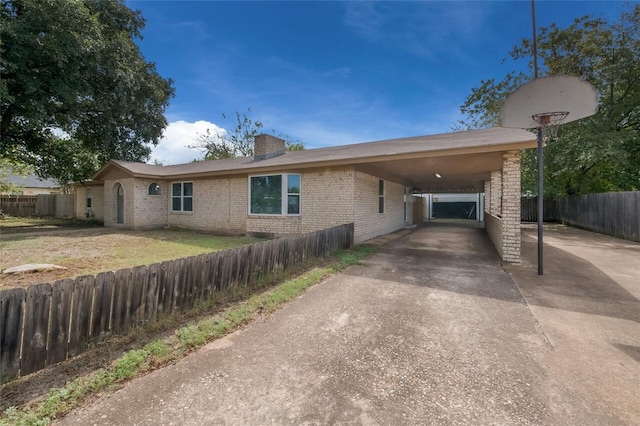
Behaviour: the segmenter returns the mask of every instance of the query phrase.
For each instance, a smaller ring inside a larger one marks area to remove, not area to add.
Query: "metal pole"
[[[537,128],[537,142],[538,176],[537,224],[538,228],[538,275],[543,276],[543,210],[544,212],[543,203],[544,194],[543,189],[543,147],[542,128]]]
[[[538,127],[537,130],[537,141],[538,185],[537,216],[538,238],[538,275],[543,276],[543,218],[544,204],[543,199],[544,195],[543,180],[543,145],[542,128]],[[535,13],[535,1],[531,0],[532,26],[533,34],[532,38],[533,42],[534,74],[534,78],[538,78],[537,49],[537,39]]]

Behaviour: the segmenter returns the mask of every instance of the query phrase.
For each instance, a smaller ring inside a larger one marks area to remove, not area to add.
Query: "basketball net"
[[[533,114],[532,118],[539,126],[542,130],[542,134],[545,139],[556,139],[559,125],[561,125],[569,114],[569,112],[563,111],[558,112],[553,112]]]

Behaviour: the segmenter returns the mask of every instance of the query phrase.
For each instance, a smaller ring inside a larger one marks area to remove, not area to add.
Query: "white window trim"
[[[185,199],[184,190],[184,184],[188,184],[188,183],[192,184],[192,190],[195,195],[195,186],[193,185],[193,181],[178,181],[176,182],[171,182],[170,188],[171,188],[169,199],[169,212],[177,214],[192,214],[194,209],[193,201],[195,197],[192,195],[186,197],[191,198],[192,202],[192,210],[184,210],[184,197]],[[173,210],[173,201],[174,197],[173,190],[173,184],[181,184],[181,193],[180,197],[181,201],[181,210]]]
[[[302,186],[302,175],[299,173],[264,173],[266,174],[249,175],[247,180],[248,190],[248,215],[254,217],[262,216],[277,217],[281,217],[285,216],[294,217],[302,215],[302,208],[301,204],[303,191]],[[276,176],[278,175],[282,176],[281,183],[281,214],[265,213],[251,213],[251,178],[255,177]],[[299,213],[293,214],[288,214],[288,195],[290,194],[288,191],[288,175],[295,175],[300,176],[300,191],[298,194],[300,203],[299,208]]]

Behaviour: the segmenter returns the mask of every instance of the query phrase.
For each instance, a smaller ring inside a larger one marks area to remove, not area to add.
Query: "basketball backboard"
[[[531,129],[536,128],[550,124],[555,125],[573,121],[593,115],[598,111],[598,94],[594,87],[589,83],[576,76],[558,75],[535,79],[521,86],[507,97],[500,111],[500,127]],[[558,122],[548,123],[549,119],[558,120]]]

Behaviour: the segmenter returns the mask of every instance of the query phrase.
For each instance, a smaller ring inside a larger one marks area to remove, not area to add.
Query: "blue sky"
[[[308,149],[392,138],[449,132],[461,117],[459,107],[483,79],[501,79],[509,71],[527,67],[526,61],[515,62],[507,58],[509,50],[523,38],[531,38],[531,5],[529,0],[519,1],[326,2],[322,1],[269,2],[265,1],[157,1],[127,1],[129,7],[140,10],[147,21],[140,46],[147,60],[155,62],[161,75],[174,79],[176,95],[166,113],[169,124],[162,142],[153,151],[152,158],[167,164],[188,162],[202,156],[199,151],[186,148],[199,133],[229,128],[234,122],[221,117],[251,109],[251,118],[262,120],[266,132],[286,135],[304,142]],[[563,27],[584,14],[614,19],[618,16],[623,3],[616,1],[539,1],[535,2],[537,27],[546,26],[554,22]]]

